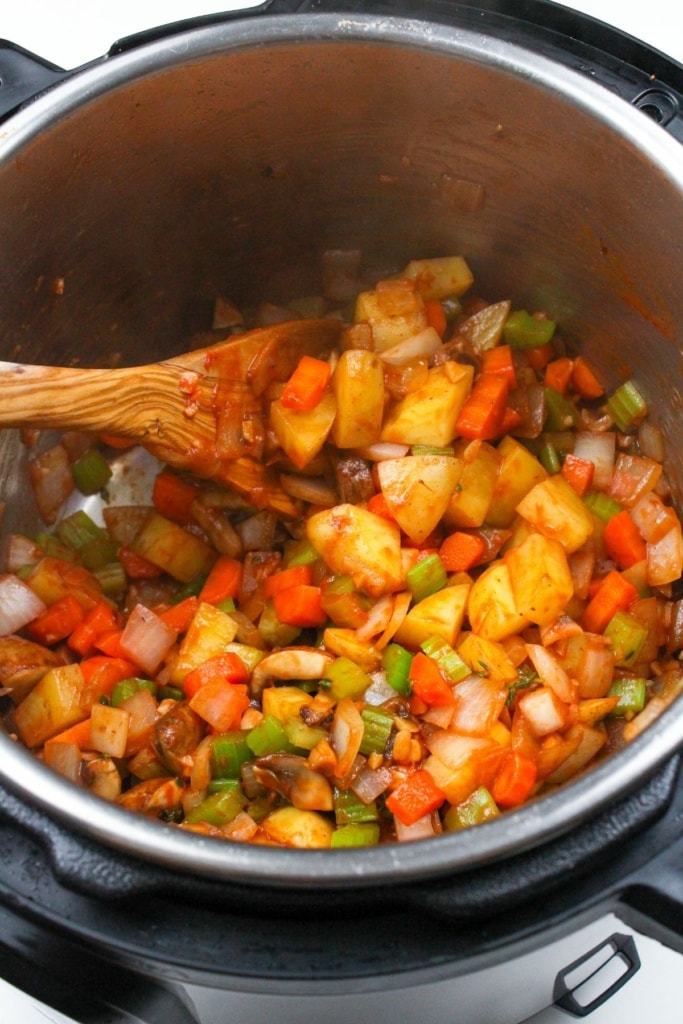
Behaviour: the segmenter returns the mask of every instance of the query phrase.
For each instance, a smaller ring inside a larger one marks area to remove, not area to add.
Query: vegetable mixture
[[[6,729],[54,770],[111,802],[182,828],[235,841],[309,848],[354,847],[425,838],[486,822],[559,786],[642,731],[682,690],[683,619],[674,586],[683,569],[683,537],[665,477],[662,439],[633,380],[607,395],[588,361],[573,353],[548,315],[476,297],[470,268],[461,256],[412,260],[398,275],[361,288],[339,254],[346,301],[304,299],[261,316],[329,315],[346,320],[340,347],[323,358],[303,355],[291,375],[232,411],[226,433],[236,438],[236,457],[258,458],[272,468],[297,514],[285,515],[229,490],[158,466],[147,505],[103,505],[101,523],[84,511],[59,512],[70,491],[106,492],[118,441],[66,435],[50,449],[33,453],[31,475],[46,528],[36,536],[11,535],[0,585],[0,681]],[[219,315],[240,331],[243,316],[222,302]]]

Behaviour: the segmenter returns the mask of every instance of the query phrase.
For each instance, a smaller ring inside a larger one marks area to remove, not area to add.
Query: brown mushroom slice
[[[188,760],[204,737],[206,724],[187,704],[178,703],[156,721],[153,732],[152,746],[162,763],[174,774],[182,776],[187,775],[190,764]]]
[[[254,764],[253,773],[258,782],[267,789],[273,790],[290,802],[294,807],[303,810],[331,811],[334,806],[333,790],[329,781],[321,774],[308,767],[306,759],[300,755],[288,754],[271,754],[257,759]]]
[[[17,636],[7,635],[0,638],[0,686],[7,689],[13,702],[18,705],[49,669],[63,664],[63,659],[54,652],[32,641]]]
[[[333,660],[334,656],[318,648],[302,646],[292,647],[274,652],[260,660],[253,671],[250,684],[250,695],[257,698],[269,682],[277,680],[311,680],[322,679]]]

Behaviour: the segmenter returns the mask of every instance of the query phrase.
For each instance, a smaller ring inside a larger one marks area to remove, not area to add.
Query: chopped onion
[[[42,550],[34,541],[22,534],[11,534],[7,539],[6,569],[11,573],[15,573],[25,566],[36,563],[42,555]]]
[[[401,365],[417,359],[429,358],[443,347],[441,339],[433,327],[428,327],[418,333],[407,338],[393,346],[379,353],[381,359],[385,362],[397,365]]]
[[[141,604],[137,604],[132,610],[121,637],[120,644],[122,651],[149,674],[154,675],[177,639],[177,632],[170,627],[155,613]]]
[[[76,785],[82,785],[81,769],[82,765],[82,756],[81,751],[77,744],[72,742],[52,742],[45,745],[44,759],[46,765]]]
[[[297,474],[283,474],[280,479],[283,490],[292,497],[326,508],[334,506],[339,499],[336,491],[323,477],[309,477]]]
[[[34,458],[29,464],[28,471],[30,480],[41,517],[47,523],[55,522],[59,508],[75,489],[75,484],[67,451],[61,444],[57,444]]]
[[[649,420],[645,420],[638,426],[638,438],[642,455],[659,463],[663,463],[666,455],[664,439],[663,434],[660,428]]]
[[[394,818],[396,837],[399,842],[414,841],[433,837],[440,832],[435,825],[435,817],[431,814],[427,814],[413,824],[409,826],[404,825],[395,815]]]
[[[616,444],[616,434],[612,431],[601,432],[591,431],[580,431],[575,435],[573,454],[578,457],[593,463],[594,467],[593,485],[599,490],[604,489],[608,486],[611,480],[614,467]]]
[[[372,682],[365,692],[363,699],[366,704],[374,706],[379,706],[396,697],[396,691],[386,680],[386,673],[381,670],[370,673]]]
[[[358,454],[362,457],[370,461],[377,462],[403,457],[407,455],[410,450],[408,445],[386,442],[377,442],[377,443],[358,449]]]
[[[15,575],[10,574],[0,577],[0,636],[10,635],[21,629],[47,609],[45,604],[33,591],[30,587]]]
[[[388,594],[379,598],[369,610],[366,621],[356,629],[356,637],[359,641],[364,642],[381,633],[386,629],[392,617],[395,600],[393,595]]]
[[[366,804],[370,804],[386,791],[394,777],[388,768],[382,767],[373,770],[365,765],[353,777],[350,787],[359,799]]]
[[[529,657],[541,680],[552,689],[561,700],[567,703],[572,703],[574,699],[574,687],[567,673],[553,654],[541,645],[533,644],[527,644],[526,646]]]

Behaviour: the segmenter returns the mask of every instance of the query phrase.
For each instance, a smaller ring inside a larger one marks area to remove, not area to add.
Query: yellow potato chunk
[[[152,510],[147,517],[143,525],[129,545],[132,550],[165,571],[181,582],[187,583],[199,576],[208,572],[217,557],[215,551],[208,543]]]
[[[530,533],[522,543],[507,552],[504,559],[509,571],[514,601],[518,611],[531,622],[541,626],[549,624],[564,612],[573,595],[573,582],[565,550],[559,542],[537,533]]]
[[[84,684],[84,678],[80,666],[74,663],[53,668],[48,671],[18,706],[13,715],[14,726],[23,742],[29,748],[38,747],[48,739],[65,729],[85,719],[89,713],[81,708],[80,699]]]
[[[271,842],[281,845],[305,849],[326,848],[330,846],[334,828],[331,821],[316,811],[304,810],[289,806],[276,809],[261,821],[261,829]]]
[[[459,482],[462,470],[462,462],[448,455],[409,455],[401,458],[389,459],[378,464],[377,471],[381,489],[391,513],[401,528],[414,543],[419,545],[426,539],[440,521]]]
[[[352,576],[355,588],[375,597],[401,589],[404,578],[401,550],[401,534],[397,525],[367,510],[348,503],[344,503],[311,515],[306,524],[307,537],[334,574]]]
[[[181,643],[178,655],[174,662],[171,674],[171,683],[180,684],[188,673],[210,658],[222,653],[234,639],[237,633],[237,623],[234,618],[217,607],[206,602],[201,602],[196,610],[189,627]]]
[[[273,401],[270,408],[270,422],[280,445],[285,453],[297,468],[302,469],[319,453],[327,438],[335,418],[337,407],[333,391],[327,391],[317,405],[312,410],[302,411],[290,409],[283,406],[280,400]]]
[[[529,491],[538,483],[546,479],[548,475],[541,463],[533,456],[523,444],[508,435],[503,438],[497,448],[498,455],[501,460],[495,486],[487,516],[487,522],[493,527],[508,527],[513,520],[518,505]]]
[[[478,528],[484,523],[493,495],[498,473],[499,459],[495,448],[486,442],[458,441],[454,447],[455,455],[462,459],[462,472],[459,485],[451,496],[443,518],[446,525],[453,528]]]
[[[377,289],[360,293],[357,297],[354,316],[356,324],[366,322],[371,326],[375,351],[381,352],[422,331],[427,325],[423,296],[416,290],[414,281],[402,280],[386,280]]]
[[[594,532],[594,520],[590,511],[568,482],[563,476],[556,474],[534,485],[517,506],[517,513],[529,522],[541,533],[560,542],[567,553],[571,553],[579,549]]]
[[[471,632],[464,635],[457,647],[458,653],[472,671],[505,682],[514,681],[517,677],[517,670],[507,654],[505,649],[500,643],[489,640]]]
[[[473,584],[468,603],[468,615],[473,632],[486,640],[497,641],[520,632],[529,624],[529,620],[518,607],[514,595],[511,573],[505,561],[497,560],[481,573]]]
[[[374,352],[358,349],[349,349],[341,354],[333,374],[331,383],[336,402],[336,414],[332,427],[332,436],[336,446],[343,449],[369,445],[379,440],[384,409],[384,374],[381,361]]]
[[[423,641],[437,634],[453,647],[460,632],[471,587],[471,583],[458,583],[444,588],[423,599],[410,609],[395,635],[395,641],[411,649],[417,649]]]
[[[411,445],[426,445],[444,447],[450,444],[455,435],[456,421],[472,385],[474,369],[470,366],[449,362],[430,369],[425,383],[397,402],[386,414],[381,434],[381,441]]]
[[[412,260],[407,264],[402,276],[414,280],[418,290],[426,299],[442,299],[461,296],[471,287],[474,277],[465,259],[461,256],[447,256]]]

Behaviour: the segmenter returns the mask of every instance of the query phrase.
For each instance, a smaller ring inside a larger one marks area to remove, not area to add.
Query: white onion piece
[[[7,540],[6,568],[9,573],[14,573],[25,566],[36,563],[42,556],[42,549],[32,540],[22,534],[10,534]]]
[[[638,427],[638,437],[641,453],[646,457],[660,463],[664,462],[666,453],[664,439],[661,429],[655,424],[648,420],[644,420]]]
[[[177,632],[170,627],[154,612],[139,603],[133,608],[122,634],[120,644],[122,651],[149,674],[154,675],[177,639]]]
[[[587,431],[581,431],[576,434],[574,441],[573,455],[593,463],[595,467],[593,481],[594,486],[598,489],[605,489],[609,484],[613,474],[616,446],[616,434],[612,431],[603,432]]]
[[[392,773],[388,768],[382,767],[374,770],[365,766],[353,776],[350,787],[359,799],[366,804],[370,804],[386,791],[392,780]]]
[[[422,358],[428,358],[442,349],[443,344],[436,330],[432,327],[427,327],[418,333],[379,353],[381,359],[385,362],[395,365],[401,365]]]
[[[371,461],[377,462],[404,457],[409,453],[410,449],[408,445],[386,442],[377,442],[377,443],[358,449],[358,453],[361,457]]]
[[[568,675],[552,652],[540,645],[526,643],[526,649],[529,657],[536,671],[543,682],[552,689],[561,700],[571,704],[574,699],[574,687]]]
[[[322,477],[308,477],[304,475],[292,474],[283,474],[280,479],[283,490],[291,497],[308,502],[326,508],[334,506],[338,501],[337,492]]]
[[[432,837],[438,833],[434,823],[434,818],[432,814],[427,814],[411,825],[404,825],[395,815],[394,818],[396,837],[399,842],[414,841]]]
[[[379,706],[383,704],[387,701],[396,697],[398,692],[386,681],[386,673],[381,670],[370,673],[372,682],[365,692],[363,696],[364,703],[374,706]]]
[[[394,605],[394,596],[388,594],[379,598],[374,604],[369,611],[366,620],[363,625],[356,629],[356,638],[360,641],[368,641],[374,636],[384,632],[390,621],[393,613]]]
[[[29,586],[16,576],[11,573],[0,578],[0,636],[10,635],[21,629],[47,609],[45,603],[33,592]]]

